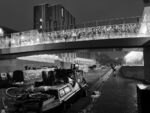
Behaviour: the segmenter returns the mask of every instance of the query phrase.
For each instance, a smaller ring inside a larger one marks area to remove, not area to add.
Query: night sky
[[[33,27],[33,6],[38,4],[46,2],[53,3],[59,3],[63,4],[65,8],[69,10],[76,18],[76,21],[79,22],[95,20],[101,20],[113,18],[129,17],[140,16],[142,15],[143,7],[144,7],[143,4],[142,0],[0,0],[0,26],[3,26],[12,28],[20,31],[32,29]]]

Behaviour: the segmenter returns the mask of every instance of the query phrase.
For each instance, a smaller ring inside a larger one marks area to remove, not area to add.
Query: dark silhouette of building
[[[40,5],[34,6],[34,29],[39,29],[43,31],[51,31],[65,29],[73,28],[75,24],[75,19],[70,12],[61,5],[59,4],[54,5],[48,4],[44,4]]]
[[[150,0],[143,0],[145,4],[146,4],[150,3]]]

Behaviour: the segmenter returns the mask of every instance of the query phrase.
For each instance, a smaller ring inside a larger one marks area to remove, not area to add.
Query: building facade
[[[40,5],[34,6],[34,29],[39,29],[43,31],[52,31],[64,29],[69,29],[74,27],[75,23],[75,19],[70,12],[61,5],[59,4],[54,5],[48,4],[44,4]]]

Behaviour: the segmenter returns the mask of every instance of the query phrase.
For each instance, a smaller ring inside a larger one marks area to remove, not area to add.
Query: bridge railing
[[[120,18],[114,18],[106,20],[107,19],[103,20],[98,20],[88,21],[80,23],[76,23],[74,26],[74,24],[70,25],[65,25],[61,26],[63,25],[57,26],[59,25],[54,26],[50,26],[50,27],[49,29],[45,29],[42,31],[48,31],[46,32],[50,31],[63,30],[72,29],[76,28],[75,29],[81,28],[92,27],[98,26],[111,25],[118,24],[133,23],[137,23],[141,21],[142,17],[136,16],[138,17],[134,17]]]
[[[51,43],[70,42],[79,41],[98,40],[109,39],[124,38],[128,38],[144,36],[146,37],[150,35],[146,34],[146,35],[141,33],[140,30],[141,30],[141,26],[142,24],[138,22],[134,22],[136,23],[125,23],[121,24],[105,25],[101,25],[85,27],[80,27],[72,29],[61,30],[57,31],[45,32],[41,32],[38,30],[32,30],[18,33],[14,33],[9,35],[1,36],[0,39],[0,48],[10,48],[17,47],[34,45],[41,44]],[[148,25],[147,23],[143,23],[143,25]]]

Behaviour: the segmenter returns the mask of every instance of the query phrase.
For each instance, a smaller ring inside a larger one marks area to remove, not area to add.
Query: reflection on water
[[[116,76],[111,76],[104,84],[102,88],[100,97],[92,99],[91,103],[84,109],[80,112],[78,113],[137,113],[137,99],[136,86],[136,82],[133,80],[131,80],[120,77],[122,75],[118,75],[115,77]]]
[[[128,113],[135,113],[137,110],[137,104],[136,85],[135,81],[129,80],[130,79],[125,79],[119,76],[115,77],[113,77],[107,81],[102,90],[102,94],[101,96],[98,100],[94,106],[95,112],[96,113],[102,112],[103,113],[108,113],[106,112],[113,113],[123,113],[121,112]]]
[[[90,90],[96,90],[92,92],[91,97],[90,95],[91,100],[90,104],[84,109],[79,112],[80,113],[95,113],[95,108],[94,107],[97,103],[97,102],[99,99],[101,95],[101,91],[104,84],[109,78],[113,73],[112,70],[110,70],[108,71],[100,77]]]

